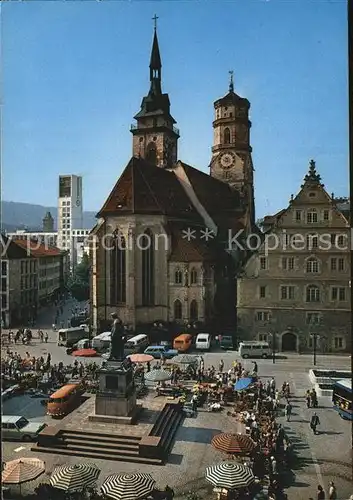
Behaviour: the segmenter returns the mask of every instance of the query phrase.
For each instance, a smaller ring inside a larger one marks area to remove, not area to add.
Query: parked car
[[[2,434],[3,439],[13,440],[28,441],[34,441],[37,439],[38,435],[48,424],[41,422],[29,422],[25,417],[21,416],[8,416],[4,415],[1,420]]]
[[[170,359],[177,355],[178,355],[178,351],[174,349],[169,349],[168,347],[161,345],[157,346],[150,346],[143,352],[146,354],[152,355],[153,357],[157,359],[161,358],[161,354],[166,359]]]
[[[221,349],[228,350],[234,349],[233,348],[233,337],[230,335],[219,335],[219,342]]]

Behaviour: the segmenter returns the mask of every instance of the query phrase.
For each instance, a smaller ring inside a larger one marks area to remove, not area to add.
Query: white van
[[[239,356],[245,359],[248,358],[263,358],[265,359],[271,356],[271,350],[269,345],[267,342],[255,341],[243,341],[239,343]]]
[[[58,345],[60,346],[71,347],[78,342],[78,341],[87,337],[87,334],[84,328],[78,327],[74,328],[59,329],[58,333]]]
[[[196,338],[195,347],[200,350],[209,350],[211,346],[211,335],[207,333],[199,333]]]
[[[127,355],[135,353],[144,352],[145,349],[149,346],[149,342],[148,338],[146,334],[140,334],[128,339],[129,340],[125,343],[124,350],[125,354]]]
[[[109,332],[104,332],[96,336],[92,339],[92,348],[97,350],[99,351],[103,350],[108,349],[110,348],[111,340],[111,332],[107,331]]]

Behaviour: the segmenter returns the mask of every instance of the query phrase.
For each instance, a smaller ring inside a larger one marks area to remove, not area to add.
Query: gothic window
[[[310,258],[306,260],[306,272],[309,273],[318,273],[319,271],[319,263],[317,259],[313,257]]]
[[[308,285],[306,289],[306,302],[319,302],[320,300],[320,291],[318,287],[314,285]]]
[[[197,274],[197,270],[194,268],[192,268],[190,275],[191,286],[192,285],[198,284],[197,283],[197,278],[198,278]]]
[[[174,278],[175,284],[182,284],[182,273],[180,269],[177,269],[175,272]]]
[[[178,298],[174,303],[174,319],[177,320],[181,320],[182,318],[182,304],[180,300]]]
[[[125,239],[121,234],[117,234],[114,239],[111,252],[111,274],[110,278],[111,284],[111,303],[114,304],[122,303],[126,303],[126,243]]]
[[[146,306],[154,304],[154,283],[155,279],[154,260],[154,248],[153,235],[151,231],[147,229],[142,236],[140,240],[140,245],[142,256],[142,278],[141,282],[142,286],[142,304]]]
[[[227,126],[224,130],[224,144],[230,144],[231,140],[230,142],[230,130]]]
[[[146,161],[154,165],[156,165],[157,161],[157,156],[156,145],[154,142],[150,142],[147,146],[146,151]]]
[[[196,300],[192,300],[190,304],[190,321],[197,321],[198,319],[198,304]]]

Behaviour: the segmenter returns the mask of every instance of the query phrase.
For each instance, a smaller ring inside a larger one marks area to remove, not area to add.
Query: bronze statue
[[[123,361],[125,357],[124,352],[125,337],[124,336],[124,328],[122,322],[116,313],[112,313],[111,315],[113,319],[113,323],[111,331],[111,344],[109,360]]]

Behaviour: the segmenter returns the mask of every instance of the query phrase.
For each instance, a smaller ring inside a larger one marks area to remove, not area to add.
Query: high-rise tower
[[[212,149],[212,157],[210,165],[210,172],[211,176],[223,181],[239,191],[242,195],[243,204],[248,213],[249,221],[253,224],[255,215],[254,208],[253,165],[251,155],[252,149],[250,145],[250,132],[251,124],[249,117],[250,102],[246,98],[242,98],[234,92],[233,72],[230,72],[231,75],[229,87],[229,92],[222,98],[214,102],[215,118],[213,122],[214,134],[214,143]]]
[[[133,155],[136,157],[142,157],[147,161],[159,167],[166,168],[173,166],[177,160],[177,141],[179,137],[179,131],[174,125],[176,122],[170,113],[170,103],[168,94],[162,92],[161,78],[162,66],[159,48],[156,25],[155,24],[153,41],[150,62],[150,87],[148,95],[143,98],[141,105],[141,110],[136,114],[134,118],[138,123],[131,126],[131,131],[133,135]],[[154,19],[156,24],[157,19],[156,15]]]

